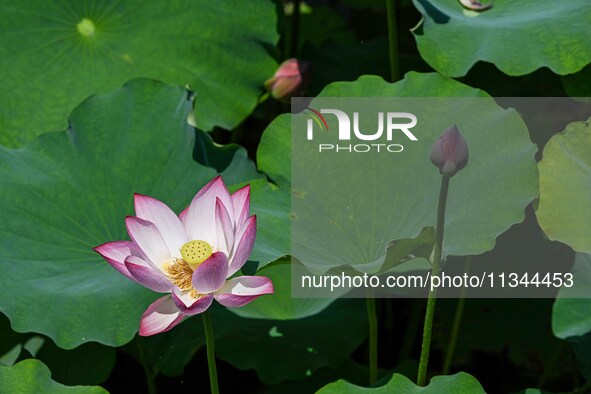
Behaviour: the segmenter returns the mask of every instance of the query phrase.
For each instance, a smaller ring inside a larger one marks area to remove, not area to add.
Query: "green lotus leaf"
[[[376,273],[381,268],[376,262],[383,261],[386,248],[393,240],[414,239],[426,227],[434,227],[441,175],[428,159],[431,147],[445,128],[456,123],[469,144],[470,158],[467,167],[451,179],[448,198],[444,255],[477,255],[493,248],[497,237],[525,217],[524,208],[538,195],[538,176],[535,158],[536,146],[530,141],[527,128],[515,110],[502,108],[483,92],[437,74],[408,73],[403,81],[391,85],[377,77],[365,76],[354,82],[342,82],[329,85],[309,106],[321,108],[333,98],[350,97],[417,97],[448,97],[437,102],[437,107],[417,104],[413,107],[421,121],[419,141],[403,153],[375,160],[376,172],[356,171],[346,159],[332,155],[324,162],[316,155],[306,161],[304,153],[294,160],[296,150],[292,152],[293,170],[298,169],[298,183],[291,174],[294,197],[294,215],[299,215],[296,204],[304,214],[301,227],[294,221],[293,231],[299,231],[293,236],[299,245],[292,254],[312,270],[320,271],[346,263],[363,272]],[[318,168],[326,168],[330,161],[348,178],[322,175]],[[366,201],[373,201],[377,208],[368,211]],[[318,224],[314,231],[307,231],[308,223]],[[364,191],[359,202],[350,196],[360,196],[359,189]],[[296,115],[301,117],[299,125],[307,119],[306,115]],[[325,220],[328,211],[334,221]],[[320,174],[311,179],[308,174]]]
[[[102,394],[108,392],[100,387],[94,386],[65,386],[52,380],[50,370],[41,361],[29,359],[20,362],[10,367],[6,367],[0,366],[0,392],[5,393],[34,394],[40,393],[53,394]]]
[[[591,203],[591,154],[591,127],[588,122],[575,122],[568,125],[563,132],[554,136],[545,146],[542,159],[539,164],[540,180],[540,196],[539,205],[536,212],[540,225],[550,239],[559,241],[567,244],[575,250],[580,252],[591,253]]]
[[[412,0],[415,6],[423,16],[422,22],[413,30],[420,54],[431,66],[442,74],[454,77],[464,76],[476,62],[483,61],[492,63],[506,74],[515,76],[528,74],[541,67],[548,67],[554,72],[561,75],[575,73],[591,62],[591,43],[589,37],[587,20],[591,19],[591,10],[586,0],[572,0],[565,3],[551,0],[495,0],[491,9],[480,12],[465,9],[458,0]]]
[[[249,260],[258,261],[261,267],[285,255],[289,254],[290,236],[290,191],[288,187],[282,187],[261,179],[250,182],[251,192],[251,212],[257,215],[257,235],[253,251]]]
[[[196,163],[192,157],[195,141],[195,130],[185,122],[192,106],[184,89],[148,80],[135,80],[113,93],[93,97],[87,100],[71,114],[68,131],[43,135],[17,151],[0,147],[0,176],[2,183],[0,190],[0,270],[4,273],[0,278],[0,310],[10,318],[13,328],[19,332],[39,332],[52,338],[58,346],[69,349],[90,341],[116,346],[129,342],[137,331],[141,314],[158,295],[129,280],[110,267],[92,248],[105,242],[127,238],[124,221],[125,216],[133,214],[132,198],[134,192],[150,195],[163,201],[177,212],[186,207],[196,192],[217,173],[213,169]],[[222,177],[236,180],[239,176],[223,172]],[[245,182],[252,171],[246,168]],[[260,205],[261,196],[253,195]]]
[[[263,134],[261,140],[257,153],[257,161],[260,169],[276,183],[280,185],[289,185],[291,180],[291,117],[288,113],[279,116],[271,122]]]
[[[394,374],[385,385],[374,388],[367,388],[357,386],[342,380],[332,383],[324,387],[317,392],[319,394],[438,394],[443,393],[466,394],[473,394],[486,393],[479,382],[472,376],[464,372],[460,372],[454,375],[433,377],[428,385],[424,387],[416,386],[413,382],[403,375],[398,374]]]
[[[89,95],[111,91],[133,78],[143,77],[157,79],[174,85],[185,86],[196,92],[195,113],[198,127],[208,131],[216,125],[231,129],[242,121],[255,107],[265,79],[275,71],[276,63],[268,51],[278,40],[276,29],[276,10],[273,3],[265,0],[212,2],[207,0],[177,0],[155,3],[148,6],[138,0],[113,3],[105,0],[68,0],[58,3],[48,3],[41,0],[29,1],[16,6],[12,1],[2,0],[0,7],[2,14],[0,25],[0,78],[3,82],[0,99],[0,144],[12,147],[20,146],[42,132],[66,129],[69,112]]]

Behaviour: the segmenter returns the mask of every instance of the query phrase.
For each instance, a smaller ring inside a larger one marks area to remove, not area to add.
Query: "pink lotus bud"
[[[309,82],[310,74],[310,63],[292,58],[284,61],[279,67],[272,78],[268,79],[265,83],[265,87],[275,99],[284,102],[288,102],[291,97],[301,94],[303,90]]]
[[[448,177],[452,177],[459,171],[465,167],[468,161],[468,146],[465,140],[456,125],[453,126],[444,131],[442,134],[432,147],[430,158],[433,164],[439,168],[441,174]]]

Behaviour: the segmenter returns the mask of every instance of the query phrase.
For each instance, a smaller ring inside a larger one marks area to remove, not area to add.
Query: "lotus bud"
[[[433,164],[439,168],[441,174],[448,177],[452,177],[459,171],[465,167],[468,161],[468,145],[456,125],[453,126],[444,131],[442,134],[432,147],[430,158]]]
[[[284,102],[289,102],[289,99],[294,96],[300,95],[309,82],[310,76],[310,63],[292,58],[284,61],[279,67],[272,78],[268,79],[265,83],[265,87],[275,99]]]

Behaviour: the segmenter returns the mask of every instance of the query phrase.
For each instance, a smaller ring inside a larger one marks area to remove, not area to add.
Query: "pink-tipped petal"
[[[160,298],[150,305],[146,311],[142,316],[140,325],[139,336],[148,336],[164,332],[171,329],[183,320],[184,316],[178,309],[172,299],[171,294]]]
[[[230,258],[231,263],[228,272],[228,276],[232,275],[236,272],[241,269],[246,262],[252,251],[256,235],[256,216],[251,216],[244,224],[238,235],[241,238],[236,238],[234,250]]]
[[[134,280],[140,284],[156,292],[170,292],[172,287],[171,282],[163,275],[161,271],[150,263],[136,256],[128,256],[125,261],[125,265]]]
[[[185,225],[186,216],[188,212],[188,207],[187,207],[179,214],[179,218],[184,227]]]
[[[216,201],[216,210],[215,214],[216,218],[217,240],[217,248],[222,251],[228,256],[232,250],[234,243],[234,227],[228,211],[219,198]]]
[[[247,185],[242,188],[238,190],[231,196],[232,200],[233,208],[235,223],[236,228],[240,228],[242,225],[248,218],[250,214],[249,205],[250,207],[250,185]]]
[[[184,228],[181,222],[174,212],[165,204],[158,200],[151,197],[139,194],[134,194],[134,201],[136,216],[152,223],[155,225],[167,245],[171,255],[180,258],[180,247],[188,241]]]
[[[215,292],[224,284],[228,271],[228,260],[226,255],[222,252],[215,252],[206,260],[195,269],[192,276],[192,287],[198,292],[202,294],[207,294]]]
[[[134,242],[143,252],[150,261],[159,267],[171,258],[170,252],[162,236],[154,224],[148,221],[135,217],[127,217],[126,222],[127,230],[131,238]]]
[[[193,299],[188,293],[183,293],[176,289],[172,293],[172,298],[175,305],[184,315],[192,316],[193,315],[199,314],[207,310],[211,306],[213,299],[213,295],[204,295],[197,299]]]
[[[114,268],[119,272],[128,278],[133,279],[131,275],[125,266],[125,259],[131,255],[138,255],[139,253],[138,249],[131,241],[116,241],[103,244],[94,248],[94,250],[98,253]]]
[[[208,183],[205,187],[200,190],[192,201],[183,222],[189,240],[202,240],[211,244],[215,245],[217,241],[215,218],[215,208],[218,197],[226,207],[232,207],[231,197],[222,179],[218,176]]]
[[[262,276],[242,276],[228,280],[216,293],[215,298],[219,303],[227,307],[240,307],[247,304],[261,295],[274,293],[273,285],[270,279]]]

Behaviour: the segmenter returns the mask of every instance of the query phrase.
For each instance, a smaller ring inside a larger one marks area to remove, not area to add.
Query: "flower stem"
[[[146,384],[149,394],[157,394],[157,391],[154,380],[155,375],[153,366],[150,363],[146,355],[142,338],[138,338],[137,345],[138,345],[139,357],[143,368],[146,381]]]
[[[396,0],[386,0],[387,11],[388,29],[389,51],[391,78],[391,82],[395,82],[399,80],[399,62],[398,41],[398,37],[396,15]]]
[[[369,383],[370,387],[377,379],[378,375],[378,356],[377,352],[378,338],[378,329],[375,299],[372,294],[368,294],[366,300],[366,305],[368,317],[369,329]]]
[[[428,364],[431,340],[433,320],[435,308],[437,292],[437,288],[433,288],[429,293],[424,324],[423,335],[417,382],[418,386],[425,386]],[[432,265],[431,276],[434,277],[439,275],[442,254],[446,204],[450,178],[446,176],[442,176],[437,215],[436,234],[436,240]]]
[[[212,325],[211,318],[206,310],[202,315],[204,326],[206,341],[207,355],[209,371],[210,378],[211,394],[219,394],[218,382],[217,375],[215,355],[214,346],[214,338]]]
[[[450,340],[447,350],[445,358],[443,367],[442,374],[445,375],[449,374],[451,367],[456,347],[463,315],[465,304],[465,297],[467,288],[462,286],[461,291],[456,308],[452,329]],[[472,256],[468,256],[465,263],[464,270],[464,274],[469,272],[472,260]]]

